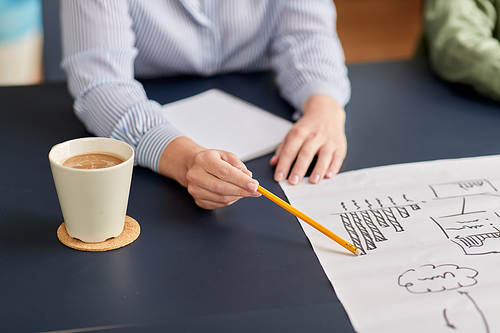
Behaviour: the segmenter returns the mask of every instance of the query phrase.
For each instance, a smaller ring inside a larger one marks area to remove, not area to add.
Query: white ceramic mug
[[[107,239],[119,236],[123,231],[130,189],[134,158],[134,149],[126,143],[113,139],[92,137],[72,140],[55,145],[49,153],[49,160],[66,228],[69,235],[82,241],[90,243],[102,242]],[[123,157],[124,162],[111,167],[99,169],[79,169],[63,166],[64,161],[73,156],[88,153],[95,153],[97,152],[106,152]]]

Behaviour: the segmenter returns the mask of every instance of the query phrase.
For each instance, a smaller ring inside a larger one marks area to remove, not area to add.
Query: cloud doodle
[[[432,264],[425,264],[416,269],[410,269],[399,276],[398,281],[399,285],[406,288],[409,292],[417,294],[430,293],[434,293],[449,290],[455,290],[464,287],[475,285],[478,281],[474,278],[478,275],[478,272],[471,268],[463,267],[453,264],[444,264],[436,266]]]

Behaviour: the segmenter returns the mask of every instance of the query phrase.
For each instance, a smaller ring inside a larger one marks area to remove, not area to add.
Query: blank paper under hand
[[[204,147],[211,149],[220,149],[234,153],[244,162],[269,153],[275,150],[282,141],[292,126],[291,122],[270,113],[220,90],[212,89],[194,96],[162,106],[163,112],[167,119],[188,137]]]

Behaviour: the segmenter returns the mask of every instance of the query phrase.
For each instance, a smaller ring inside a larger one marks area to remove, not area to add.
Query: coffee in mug
[[[124,142],[112,139],[95,137],[71,140],[54,146],[49,153],[49,159],[54,180],[67,232],[72,237],[88,243],[98,243],[110,238],[119,236],[122,232],[124,227],[134,160],[134,149]]]
[[[125,158],[109,152],[97,152],[93,153],[88,153],[76,155],[71,157],[67,159],[63,162],[63,166],[78,169],[100,169],[115,166],[123,162],[124,162]]]

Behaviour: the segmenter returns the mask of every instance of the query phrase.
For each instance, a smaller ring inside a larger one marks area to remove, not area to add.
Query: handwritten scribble
[[[445,325],[448,327],[453,328],[451,329],[456,329],[456,326],[450,322],[450,320],[448,318],[447,314],[447,310],[446,307],[443,311],[443,316],[445,321]]]
[[[343,213],[333,213],[330,215],[339,215],[343,225],[349,236],[353,244],[365,254],[369,251],[377,249],[377,243],[388,240],[382,229],[390,228],[396,232],[403,232],[404,228],[400,220],[410,218],[410,211],[420,210],[419,204],[415,203],[404,195],[393,196],[381,197],[372,199],[368,199],[341,201],[340,205],[342,209]],[[376,205],[372,204],[376,201]]]
[[[366,250],[365,252],[363,245],[362,247],[361,241],[357,232],[350,220],[347,214],[341,214],[340,216],[345,229],[349,235],[351,239],[352,244],[361,250],[362,254],[366,254]]]
[[[374,236],[375,241],[378,242],[382,241],[387,240],[381,231],[373,221],[368,211],[363,211],[362,210],[361,215],[365,223],[368,227]]]
[[[476,180],[478,181],[473,181],[463,182],[459,183],[459,186],[464,189],[467,190],[471,189],[475,187],[479,187],[483,186],[484,182],[483,180]]]
[[[402,218],[406,218],[410,216],[410,215],[407,209],[405,208],[407,207],[401,206],[395,206],[395,207],[399,214]]]
[[[377,222],[381,227],[385,228],[389,227],[389,224],[386,222],[384,217],[381,211],[382,210],[371,210],[372,214],[374,215]]]
[[[486,333],[490,333],[487,319],[475,301],[468,292],[460,290],[459,289],[476,285],[478,272],[474,268],[462,267],[455,264],[444,264],[440,265],[426,264],[414,269],[409,269],[403,273],[398,278],[398,284],[403,287],[412,294],[438,293],[448,291],[455,291],[458,298],[451,308],[444,308],[442,313],[445,326],[455,330],[460,329],[460,324],[464,323],[463,313],[463,309],[475,309],[475,311],[466,310],[467,317],[465,321],[474,323],[473,326],[477,329],[476,332],[482,327]]]
[[[396,232],[400,232],[404,231],[403,227],[402,226],[399,222],[394,214],[390,208],[386,208],[388,209],[382,209],[382,211],[384,214],[388,222],[395,228]]]
[[[372,250],[376,248],[376,247],[375,243],[367,229],[364,224],[363,224],[361,219],[357,213],[350,213],[351,217],[355,224],[358,229],[359,230],[368,250]]]
[[[497,192],[497,189],[486,179],[477,179],[475,180],[465,180],[452,182],[448,183],[438,184],[429,185],[434,194],[436,198],[447,198],[461,196],[463,195],[480,194]]]
[[[404,200],[405,198],[406,202],[413,202],[413,200],[407,198],[406,195],[407,194],[403,194],[402,196]]]
[[[415,269],[410,269],[399,276],[398,281],[399,285],[406,288],[409,292],[417,294],[441,292],[447,290],[453,290],[463,287],[475,285],[478,281],[474,278],[478,275],[478,272],[472,268],[460,267],[454,264],[446,264],[435,266],[432,264],[427,264]]]
[[[467,204],[468,200],[472,200],[474,196],[470,197],[463,197],[460,203],[460,207],[457,206],[456,212],[443,216],[429,218],[438,226],[449,240],[461,247],[466,255],[481,255],[495,253],[500,253],[500,217],[498,213],[475,209],[471,210],[467,209]]]
[[[479,225],[475,225],[469,226],[465,225],[461,227],[457,228],[447,228],[444,230],[456,230],[473,229],[477,229],[485,226],[482,224],[477,224]]]
[[[353,205],[357,208],[355,209],[359,209],[357,210],[361,209],[361,205],[360,207],[357,202],[355,201],[357,200],[352,200]]]
[[[421,209],[419,205],[417,204],[413,204],[409,206],[411,207],[413,211],[419,210]]]
[[[374,206],[367,200],[369,199],[365,199],[365,203],[367,204],[368,209],[370,209]]]

